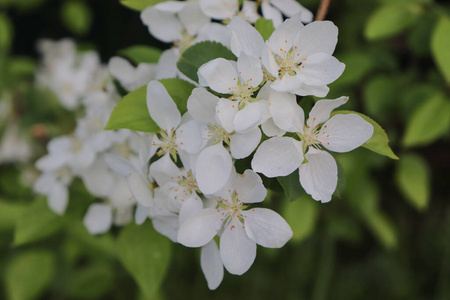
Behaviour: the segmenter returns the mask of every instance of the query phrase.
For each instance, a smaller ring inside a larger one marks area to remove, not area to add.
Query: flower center
[[[250,78],[246,83],[242,83],[240,79],[238,81],[236,86],[233,89],[229,88],[232,92],[232,96],[229,97],[230,100],[239,102],[238,103],[238,109],[241,110],[248,104],[248,102],[261,100],[259,99],[253,98],[252,99],[253,93],[259,89],[259,87],[254,87],[252,83],[252,78]],[[236,78],[233,79],[236,80]]]
[[[176,199],[181,199],[182,203],[187,198],[193,194],[199,192],[199,189],[195,178],[192,174],[192,170],[189,170],[186,176],[182,176],[180,180],[178,182],[178,187],[171,187],[170,189],[174,191],[175,192],[179,192],[175,198]]]
[[[224,221],[224,229],[231,223],[231,228],[232,230],[235,226],[236,219],[243,223],[244,221],[244,217],[241,212],[246,209],[250,205],[245,205],[245,203],[238,199],[238,196],[236,192],[234,192],[231,201],[225,200],[222,199],[218,200],[218,207],[224,209],[222,213],[223,217],[220,221]]]
[[[297,52],[297,45],[287,51],[280,48],[281,55],[275,53],[275,62],[279,65],[279,69],[278,73],[280,80],[285,74],[289,74],[291,76],[295,76],[300,69],[305,67],[301,65],[306,59],[300,59],[300,53]],[[287,43],[287,41],[284,42]]]
[[[177,151],[176,136],[176,132],[175,134],[174,129],[173,129],[169,132],[166,130],[162,130],[157,133],[157,138],[158,136],[159,141],[153,141],[153,145],[158,146],[161,148],[156,153],[158,156],[162,156],[169,152],[170,154],[174,159],[176,162]]]
[[[232,134],[233,133],[228,133],[224,128],[216,123],[213,124],[209,123],[207,129],[208,137],[210,137],[213,145],[215,145],[221,142],[225,142],[228,145],[230,145],[230,141],[229,138]]]

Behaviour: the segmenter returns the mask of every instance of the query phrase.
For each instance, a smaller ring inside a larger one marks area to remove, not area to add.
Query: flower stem
[[[331,0],[321,0],[321,3],[318,9],[316,16],[315,21],[322,21],[324,20],[328,10]]]

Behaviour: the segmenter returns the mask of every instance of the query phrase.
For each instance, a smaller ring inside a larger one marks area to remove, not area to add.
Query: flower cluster
[[[109,62],[109,71],[128,92],[147,84],[146,103],[150,117],[161,130],[154,133],[132,133],[128,131],[102,131],[117,95],[107,73],[93,53],[77,54],[69,43],[53,44],[47,42],[41,47],[52,59],[45,58],[40,80],[53,90],[67,109],[74,109],[82,102],[86,109],[86,116],[78,121],[73,135],[56,138],[48,144],[49,153],[35,164],[44,173],[35,184],[36,192],[48,195],[50,208],[62,214],[67,206],[67,187],[74,176],[80,176],[91,194],[104,199],[104,204],[93,204],[87,213],[85,223],[92,233],[106,232],[111,224],[115,210],[115,224],[122,224],[128,221],[135,206],[135,222],[141,224],[150,218],[155,229],[175,242],[191,247],[201,247],[201,265],[210,289],[217,288],[223,277],[223,267],[232,274],[241,275],[249,269],[256,257],[256,244],[271,248],[281,248],[292,236],[292,230],[284,219],[274,210],[253,206],[264,201],[267,191],[258,173],[270,178],[286,176],[299,169],[300,185],[314,200],[329,202],[337,186],[337,165],[332,155],[326,151],[347,152],[359,147],[371,138],[374,130],[372,125],[356,113],[332,115],[333,110],[347,102],[348,97],[318,100],[305,121],[305,113],[297,101],[300,96],[326,97],[330,84],[343,73],[345,66],[333,56],[339,30],[331,21],[312,21],[312,14],[294,0],[244,1],[242,6],[237,0],[168,1],[149,7],[142,12],[141,18],[153,36],[164,42],[172,43],[173,47],[163,52],[158,64],[139,64],[136,68],[123,58],[115,57]],[[191,46],[202,41],[216,41],[229,48],[238,61],[218,57],[198,67],[198,82],[193,82],[175,66],[182,53]],[[187,111],[183,115],[164,85],[158,79],[172,77],[184,79],[196,85],[186,102]],[[275,29],[266,42],[253,24],[261,17],[271,20]],[[235,161],[248,158],[252,166],[241,174],[236,171]]]

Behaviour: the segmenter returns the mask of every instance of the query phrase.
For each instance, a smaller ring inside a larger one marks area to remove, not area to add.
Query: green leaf
[[[370,17],[365,28],[365,35],[367,39],[374,40],[393,36],[403,31],[415,23],[421,13],[422,7],[416,3],[389,3],[379,7]]]
[[[53,279],[55,272],[55,259],[52,252],[40,250],[31,250],[29,251],[20,253],[11,260],[5,270],[5,286],[10,300],[25,300],[38,299],[41,294],[47,289]]]
[[[223,58],[236,61],[237,59],[232,52],[228,48],[221,44],[216,42],[209,41],[206,41],[195,44],[184,51],[181,56],[177,64],[178,69],[185,75],[193,81],[198,82],[198,77],[197,72],[200,66],[214,59],[219,58]]]
[[[448,131],[450,124],[450,102],[444,95],[439,93],[434,95],[430,98],[426,99],[422,104],[418,106],[406,124],[406,130],[403,141],[404,146],[408,147],[415,146],[421,146],[426,145],[440,138]]]
[[[375,63],[370,54],[366,52],[358,51],[354,51],[350,52],[347,52],[343,55],[339,57],[339,60],[345,63],[346,67],[345,71],[342,75],[337,82],[340,84],[352,84],[357,83],[363,79],[366,74],[370,73],[373,68],[375,67]]]
[[[105,128],[107,130],[123,129],[124,128],[137,131],[148,132],[157,132],[159,129],[158,125],[150,117],[147,106],[146,101],[147,86],[143,86],[129,93],[123,98],[119,102],[114,108],[113,111]]]
[[[450,83],[450,33],[450,18],[443,15],[439,20],[433,31],[431,42],[431,48],[434,59],[439,69],[445,77],[446,81]]]
[[[288,200],[290,201],[294,201],[304,195],[304,191],[300,183],[299,178],[299,173],[297,169],[296,171],[287,176],[279,177],[276,178],[282,187]]]
[[[402,155],[397,167],[396,174],[396,182],[405,197],[413,207],[420,211],[424,210],[428,205],[430,194],[430,171],[426,162],[420,156],[413,154]]]
[[[366,85],[364,92],[364,97],[363,97],[366,110],[368,114],[377,118],[381,122],[387,121],[392,113],[395,112],[397,104],[399,103],[398,98],[398,93],[399,89],[397,80],[388,76],[382,75],[372,77]]]
[[[137,131],[148,132],[156,132],[160,129],[158,126],[150,116],[147,106],[146,98],[147,90],[147,86],[143,86],[126,95],[115,107],[105,128],[107,130],[123,129],[124,128]],[[163,79],[159,80],[165,87],[177,106],[181,114],[185,113],[187,110],[187,100],[195,86],[185,80],[174,78],[169,79]]]
[[[0,230],[5,229],[9,229],[14,227],[16,219],[19,218],[28,207],[24,204],[13,203],[0,200]]]
[[[123,56],[129,59],[133,62],[137,64],[142,63],[157,63],[161,55],[162,51],[159,49],[154,47],[143,45],[135,45],[119,51],[118,54]]]
[[[149,221],[141,225],[130,224],[123,229],[118,237],[117,244],[118,255],[121,262],[136,281],[144,295],[147,297],[153,296],[159,289],[169,265],[171,253],[171,241],[156,232]]]
[[[42,199],[37,199],[33,204],[26,209],[16,221],[16,224],[14,236],[14,245],[17,246],[33,242],[47,237],[61,230],[64,224],[64,219],[48,209],[46,201]]]
[[[168,0],[120,0],[120,3],[125,6],[134,10],[141,11],[145,9],[146,7],[155,5],[155,4],[167,1]]]
[[[383,128],[377,123],[366,115],[357,112],[351,111],[341,110],[332,112],[331,116],[338,114],[348,114],[352,113],[357,114],[363,118],[363,119],[372,124],[374,128],[374,132],[371,138],[361,146],[370,150],[393,159],[399,159],[397,157],[389,146],[389,140],[387,135]]]
[[[91,27],[92,19],[92,13],[89,6],[87,5],[85,1],[77,0],[71,0],[64,2],[61,8],[61,18],[66,27],[74,33],[79,35],[83,35],[87,33]]]
[[[380,212],[376,212],[368,216],[369,217],[364,221],[366,221],[369,228],[376,237],[380,242],[386,249],[393,249],[397,247],[398,241],[398,237],[396,229],[391,221],[384,213]]]
[[[309,195],[304,194],[304,195],[300,197],[294,202],[284,201],[281,210],[281,214],[289,224],[293,231],[293,240],[299,242],[303,240],[313,233],[316,223],[318,216],[318,203],[312,199]]]
[[[0,14],[0,52],[4,51],[8,51],[11,45],[13,37],[13,27],[10,20],[9,19],[5,14]]]
[[[265,42],[268,38],[269,38],[275,29],[272,20],[264,19],[266,18],[261,17],[256,21],[255,26],[256,30],[261,34]]]
[[[68,295],[73,298],[90,299],[99,299],[111,289],[114,279],[115,270],[110,264],[97,262],[71,272],[67,284],[66,290]]]

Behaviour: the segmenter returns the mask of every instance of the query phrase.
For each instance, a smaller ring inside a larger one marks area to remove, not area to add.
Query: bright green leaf
[[[57,215],[48,208],[45,200],[41,199],[38,199],[31,205],[17,218],[14,236],[14,245],[17,246],[33,242],[49,236],[59,231],[64,226],[64,219]]]
[[[393,36],[403,31],[415,23],[421,13],[421,7],[416,3],[389,3],[379,7],[370,17],[365,28],[365,35],[367,39],[374,40]]]
[[[304,194],[293,202],[284,201],[281,210],[281,214],[289,224],[293,231],[293,240],[299,242],[303,240],[309,236],[314,230],[316,223],[318,215],[318,203],[312,199],[309,195]]]
[[[146,101],[147,86],[143,86],[129,93],[123,98],[119,102],[114,108],[111,114],[108,122],[105,128],[107,130],[123,129],[124,128],[137,131],[148,132],[157,132],[159,129],[158,125],[152,120],[149,114]]]
[[[397,247],[398,241],[398,237],[396,229],[394,225],[390,219],[386,215],[381,212],[375,212],[368,216],[365,220],[369,228],[375,236],[386,249],[393,249]]]
[[[30,250],[30,251],[20,253],[11,260],[7,266],[5,272],[5,286],[10,300],[25,300],[38,299],[40,295],[47,289],[53,279],[55,272],[55,260],[53,253],[40,250]]]
[[[450,17],[441,17],[438,22],[433,31],[431,42],[431,48],[434,59],[438,67],[444,76],[446,81],[450,83],[450,33]]]
[[[269,38],[275,29],[272,20],[269,20],[261,17],[256,21],[255,26],[256,30],[261,34],[265,42],[268,38]]]
[[[138,284],[142,292],[149,298],[158,291],[169,265],[171,253],[171,244],[170,240],[156,232],[149,221],[141,225],[130,224],[123,229],[120,234],[117,241],[117,247],[119,259]]]
[[[406,155],[402,155],[397,167],[396,174],[396,180],[399,187],[405,197],[410,203],[413,206],[420,211],[425,209],[428,205],[430,194],[430,171],[427,164],[420,156],[412,154],[408,154]]]
[[[450,101],[441,94],[436,94],[418,106],[407,123],[403,143],[406,147],[417,146],[422,146],[433,142],[443,136],[448,131],[450,124]]]
[[[162,51],[159,49],[154,47],[143,45],[135,45],[119,51],[118,54],[124,56],[132,61],[137,64],[142,63],[157,63],[161,55]]]
[[[9,48],[12,42],[13,36],[13,27],[8,17],[4,14],[0,14],[0,52],[9,50]]]
[[[61,16],[62,20],[66,27],[74,33],[79,35],[83,35],[87,33],[91,27],[92,19],[92,13],[89,6],[87,5],[85,1],[79,0],[70,0],[64,2],[61,8]]]
[[[300,197],[304,195],[304,191],[302,187],[301,186],[299,179],[299,173],[297,169],[296,171],[287,176],[279,177],[276,178],[282,187],[288,200],[290,201],[294,201],[298,199]]]
[[[351,111],[341,110],[332,112],[331,116],[338,114],[348,114],[352,113],[357,114],[363,118],[363,119],[372,124],[374,128],[374,132],[371,138],[361,146],[366,148],[379,154],[387,156],[393,159],[399,159],[397,157],[389,146],[389,140],[387,135],[383,128],[377,123],[373,120],[365,115],[357,112]]]
[[[152,120],[148,111],[146,99],[147,90],[147,86],[143,86],[129,93],[116,105],[105,128],[107,130],[112,130],[124,128],[137,131],[148,132],[157,132],[159,129],[158,125]],[[163,79],[159,80],[165,87],[179,109],[181,114],[185,113],[187,110],[187,100],[195,86],[185,80],[174,78],[169,79]]]
[[[207,62],[217,58],[224,58],[230,60],[236,60],[236,58],[232,52],[228,48],[221,44],[216,42],[209,41],[206,41],[195,44],[184,51],[181,56],[177,64],[178,69],[185,75],[193,81],[198,82],[198,77],[197,72],[200,66]]]
[[[151,6],[152,6],[158,3],[168,1],[166,0],[120,0],[120,3],[125,6],[132,9],[139,11],[141,11],[145,9],[146,7]]]

